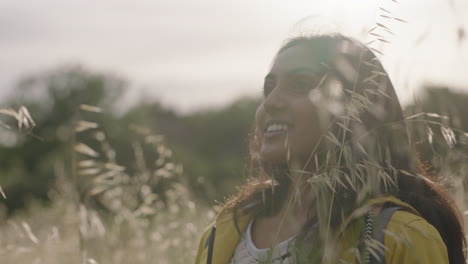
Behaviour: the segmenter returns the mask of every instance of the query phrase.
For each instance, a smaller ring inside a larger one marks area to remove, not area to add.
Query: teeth
[[[285,124],[272,124],[268,126],[267,131],[267,132],[271,132],[278,131],[287,130],[288,128],[289,127]]]

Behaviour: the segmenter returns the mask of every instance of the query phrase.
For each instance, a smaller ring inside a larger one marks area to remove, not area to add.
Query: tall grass
[[[171,150],[167,147],[162,136],[152,133],[145,128],[134,126],[127,128],[135,135],[130,143],[133,147],[133,163],[130,168],[119,165],[117,161],[118,155],[106,137],[106,132],[101,129],[98,123],[83,119],[83,116],[92,117],[102,111],[98,107],[81,105],[77,112],[74,124],[74,134],[70,143],[70,150],[73,154],[71,164],[67,164],[67,160],[57,160],[55,164],[55,185],[49,196],[52,202],[48,205],[32,199],[24,209],[7,218],[5,207],[0,208],[0,255],[1,263],[180,263],[187,263],[193,260],[200,233],[214,216],[213,209],[195,204],[182,177],[182,166],[173,159]],[[13,117],[18,123],[18,128],[29,133],[34,126],[34,122],[26,108],[22,107],[17,111],[10,109],[2,109],[0,113]],[[3,126],[13,129],[11,125],[2,122]]]

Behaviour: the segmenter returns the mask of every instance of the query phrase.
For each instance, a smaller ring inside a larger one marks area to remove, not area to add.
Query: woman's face
[[[299,44],[286,49],[278,55],[264,81],[264,100],[256,112],[256,141],[261,160],[268,163],[277,164],[285,164],[295,160],[304,166],[320,139],[321,131],[317,106],[312,103],[309,94],[311,90],[317,87],[323,76],[323,66],[318,58],[311,50],[304,45]]]

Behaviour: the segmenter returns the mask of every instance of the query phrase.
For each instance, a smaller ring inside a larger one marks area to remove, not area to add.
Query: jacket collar
[[[237,219],[237,230],[233,214],[232,212],[221,211],[216,219],[216,233],[215,237],[212,263],[229,263],[230,260],[238,244],[241,237],[245,231],[248,224],[252,218],[254,214],[240,214]]]
[[[213,263],[229,263],[230,260],[237,246],[241,237],[245,231],[248,224],[253,217],[253,213],[247,214],[240,214],[237,219],[238,230],[236,227],[233,214],[232,212],[223,209],[216,218],[216,232],[213,253]],[[397,206],[399,206],[412,213],[417,215],[421,215],[412,206],[400,200],[393,196],[381,196],[370,200],[363,206],[357,210],[344,221],[339,230],[338,234],[342,234],[351,223],[354,220],[364,215],[372,206],[379,205],[386,203],[391,203]]]

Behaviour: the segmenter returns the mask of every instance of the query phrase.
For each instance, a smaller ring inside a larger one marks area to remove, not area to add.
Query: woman
[[[465,263],[465,242],[461,218],[452,200],[439,186],[427,178],[419,165],[404,123],[404,117],[391,82],[379,61],[370,49],[349,38],[338,35],[320,35],[291,39],[279,50],[264,83],[264,100],[256,112],[255,124],[250,143],[252,178],[239,193],[226,203],[213,224],[209,226],[202,237],[195,262],[216,264],[283,263]]]

